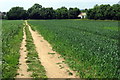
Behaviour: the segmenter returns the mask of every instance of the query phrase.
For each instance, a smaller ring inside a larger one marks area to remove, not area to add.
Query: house
[[[78,19],[79,18],[83,19],[86,18],[86,13],[81,13],[78,15]]]

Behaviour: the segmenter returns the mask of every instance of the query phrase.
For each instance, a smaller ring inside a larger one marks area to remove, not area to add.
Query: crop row
[[[2,54],[3,52],[2,57],[3,57],[2,60],[2,77],[5,78],[11,78],[15,77],[17,69],[18,69],[19,57],[20,55],[19,54],[20,44],[22,40],[23,33],[22,28],[23,30],[23,21],[13,21],[3,20],[2,27]]]
[[[85,78],[116,78],[120,76],[119,67],[120,67],[119,63],[120,61],[119,57],[120,57],[118,49],[118,36],[119,38],[118,29],[118,22],[110,21],[101,21],[83,20],[45,20],[37,21],[33,20],[35,21],[28,21],[32,28],[36,30],[42,34],[46,40],[48,40],[52,45],[54,49],[55,50],[61,54],[66,60],[66,61],[73,70],[77,71],[80,77]]]

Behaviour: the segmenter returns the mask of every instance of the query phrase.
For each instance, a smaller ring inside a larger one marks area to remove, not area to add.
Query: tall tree
[[[112,6],[113,10],[112,11],[113,19],[118,20],[120,20],[120,4],[115,4]]]
[[[65,7],[60,7],[62,8],[58,8],[55,12],[56,12],[56,18],[59,19],[67,19],[68,17],[68,9]]]
[[[23,7],[13,7],[13,9],[12,7],[8,13],[7,11],[7,19],[15,20],[18,19],[26,19],[27,18],[27,14],[26,9],[25,11]]]
[[[68,14],[68,18],[74,19],[78,17],[78,15],[82,12],[77,8],[69,8]]]
[[[51,19],[55,18],[55,12],[52,7],[50,8],[42,8],[42,11],[41,9],[40,13],[43,19]]]
[[[41,18],[40,11],[42,8],[42,6],[38,4],[34,4],[31,8],[28,9],[29,18],[32,19],[40,19]]]
[[[120,20],[120,5],[119,4],[115,4],[111,6],[109,4],[107,5],[102,5],[98,6],[100,5],[95,5],[94,8],[87,10],[87,15],[88,19],[98,19],[102,20],[106,19],[113,20]]]

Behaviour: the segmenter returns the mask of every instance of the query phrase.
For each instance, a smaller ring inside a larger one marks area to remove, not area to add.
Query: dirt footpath
[[[27,27],[28,26],[32,36],[33,38],[34,43],[36,48],[36,50],[38,53],[41,63],[44,67],[46,71],[46,74],[48,78],[79,78],[77,77],[75,72],[71,70],[70,69],[64,62],[64,59],[60,57],[61,56],[54,51],[52,49],[51,45],[45,40],[44,39],[38,32],[33,31],[29,25],[27,24],[27,20],[26,23]]]
[[[23,39],[23,40],[21,44],[20,51],[19,65],[19,68],[17,72],[19,74],[15,77],[18,78],[31,78],[30,75],[32,74],[29,72],[27,72],[28,67],[26,63],[27,51],[25,44],[26,46],[26,37],[25,28],[23,28],[23,34],[24,32]]]

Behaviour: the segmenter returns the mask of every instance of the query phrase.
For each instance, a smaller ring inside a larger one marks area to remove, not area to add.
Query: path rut
[[[46,71],[46,74],[48,78],[79,78],[77,77],[75,72],[71,70],[70,69],[65,63],[62,62],[65,61],[63,58],[59,58],[60,56],[60,54],[58,54],[54,51],[52,49],[51,45],[45,40],[44,39],[38,32],[32,30],[30,26],[28,24],[26,20],[26,25],[28,26],[30,31],[33,38],[33,41],[35,45],[36,49],[36,50],[38,53],[38,55],[40,59],[41,63],[44,67]],[[56,53],[54,54],[47,54],[49,53]],[[71,75],[69,74],[72,73]]]
[[[30,77],[31,73],[29,72],[27,72],[28,67],[26,63],[27,51],[25,44],[26,46],[26,39],[25,26],[23,29],[23,40],[21,44],[20,51],[19,65],[19,68],[17,72],[19,74],[15,77],[18,78],[32,78]]]

